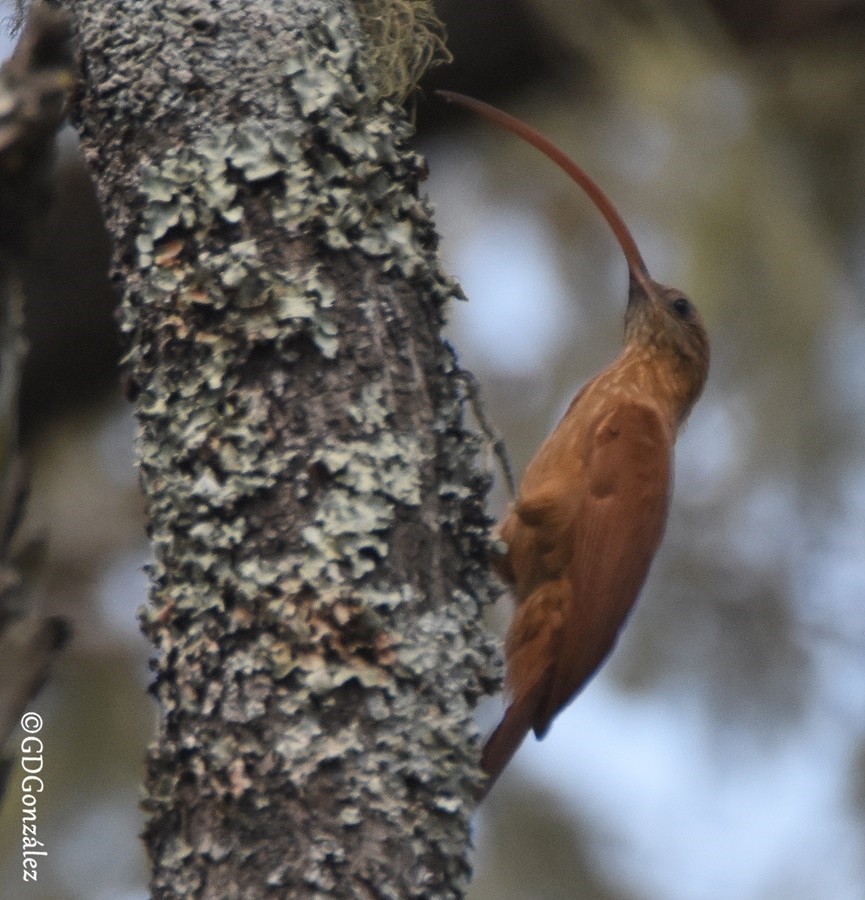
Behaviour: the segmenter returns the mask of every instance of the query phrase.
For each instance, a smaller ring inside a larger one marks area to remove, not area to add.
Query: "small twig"
[[[505,481],[510,500],[514,500],[516,493],[516,488],[504,441],[489,421],[481,403],[479,385],[474,374],[466,370],[460,370],[459,377],[465,386],[467,397],[471,406],[473,414],[487,442],[489,450],[496,458]]]

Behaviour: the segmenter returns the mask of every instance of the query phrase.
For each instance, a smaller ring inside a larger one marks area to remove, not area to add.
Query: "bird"
[[[631,232],[609,198],[581,167],[536,130],[491,105],[464,95],[441,91],[444,99],[469,109],[531,144],[551,159],[582,187],[610,226],[624,254],[629,276],[623,347],[617,359],[583,386],[525,469],[517,494],[497,531],[507,551],[493,559],[493,568],[512,591],[517,606],[505,640],[506,687],[511,703],[482,750],[481,769],[487,775],[482,796],[492,787],[530,730],[543,739],[557,714],[573,700],[609,655],[644,583],[663,535],[671,499],[674,445],[679,431],[702,392],[708,376],[710,349],[706,328],[692,301],[681,291],[652,280]]]

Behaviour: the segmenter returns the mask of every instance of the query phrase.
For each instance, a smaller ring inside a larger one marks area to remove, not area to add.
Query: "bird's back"
[[[532,704],[531,726],[540,737],[556,714],[574,696],[606,657],[647,575],[650,563],[662,536],[668,501],[673,433],[655,409],[645,403],[621,399],[601,383],[587,386],[539,451],[525,475],[519,499],[501,526],[501,534],[509,549],[499,570],[513,585],[517,607],[507,640],[508,685],[516,704]]]

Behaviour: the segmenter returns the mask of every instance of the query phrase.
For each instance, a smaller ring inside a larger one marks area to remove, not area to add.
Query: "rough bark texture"
[[[430,211],[417,192],[425,166],[409,147],[410,128],[397,108],[370,98],[359,52],[361,33],[348,0],[138,2],[69,0],[78,22],[84,82],[74,112],[115,243],[115,276],[123,285],[122,330],[128,342],[128,377],[140,424],[138,453],[155,557],[144,629],[156,648],[154,691],[163,713],[160,734],[148,757],[146,835],[156,897],[457,897],[467,881],[468,823],[478,774],[473,705],[497,680],[496,654],[478,623],[479,608],[493,593],[485,561],[489,528],[483,507],[487,484],[474,465],[479,439],[463,424],[463,384],[451,352],[441,340],[442,308],[458,291],[439,266]]]

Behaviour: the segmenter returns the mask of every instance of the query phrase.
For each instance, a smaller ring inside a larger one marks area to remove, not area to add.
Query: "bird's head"
[[[639,278],[631,271],[628,302],[625,318],[625,345],[647,351],[669,369],[670,375],[678,381],[681,389],[683,408],[680,418],[685,418],[701,393],[708,375],[710,352],[708,335],[699,312],[687,296],[679,289],[665,286],[650,278],[644,266]]]
[[[576,163],[559,148],[534,129],[512,116],[484,102],[452,92],[438,91],[439,95],[473,111],[495,124],[513,133],[539,150],[566,172],[588,195],[608,223],[623,251],[630,272],[628,304],[625,319],[625,340],[627,346],[651,351],[660,363],[668,365],[670,377],[676,379],[683,407],[679,419],[683,419],[701,393],[707,377],[709,364],[709,344],[707,332],[694,305],[680,290],[664,286],[652,279],[631,233],[618,211],[596,182]]]

